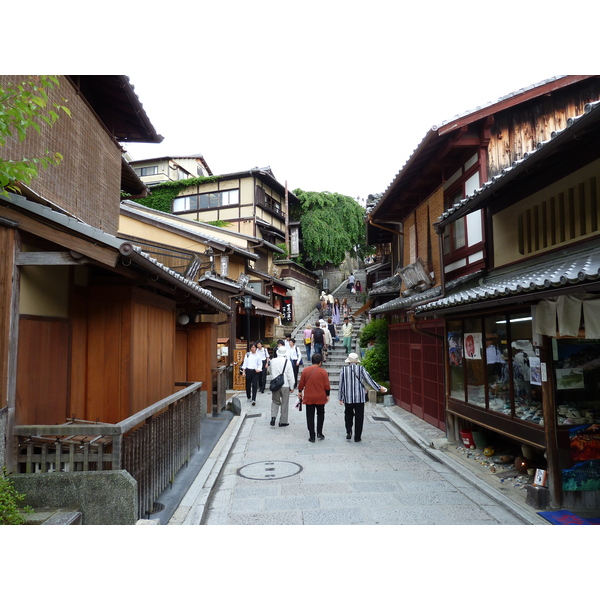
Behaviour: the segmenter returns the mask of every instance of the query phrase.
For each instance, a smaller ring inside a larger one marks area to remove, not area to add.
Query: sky
[[[183,0],[167,3],[106,0],[97,4],[58,0],[51,3],[33,0],[25,4],[13,2],[3,6],[3,53],[0,69],[4,74],[64,73],[128,75],[155,130],[165,138],[161,144],[129,144],[127,149],[135,159],[175,155],[202,154],[215,175],[270,166],[277,180],[293,189],[335,192],[357,198],[384,192],[432,126],[555,75],[599,73],[596,5],[588,0],[572,5],[528,0],[431,2],[308,0],[293,2],[265,0]],[[438,541],[453,542],[449,530],[429,530],[419,546],[418,528],[404,532],[392,554],[384,554],[390,529],[382,528],[352,549],[364,553],[363,570],[403,564],[402,575],[432,566],[430,560],[420,561]],[[202,532],[207,548],[224,537],[231,545],[212,551],[223,559],[218,572],[227,575],[230,558],[237,571],[242,563],[261,570],[260,583],[277,592],[264,575],[266,553],[255,553],[255,538],[243,544],[229,531]],[[304,567],[296,548],[279,543],[283,564],[275,582],[288,585],[285,575],[298,575]],[[498,540],[513,543],[514,528],[476,529],[469,529],[469,547]],[[331,529],[320,527],[318,540],[327,540],[329,561],[345,555],[348,545],[332,546]],[[441,576],[439,591],[452,598],[447,577]],[[339,592],[339,580],[334,580],[316,588]],[[539,528],[526,534],[532,548],[540,531],[557,528]],[[299,537],[286,528],[286,534],[294,542]],[[536,571],[529,553],[529,574]],[[147,554],[141,547],[140,568]],[[489,578],[490,570],[482,569],[480,576]],[[371,587],[379,577],[366,577]],[[494,599],[494,590],[486,587],[486,594]],[[444,553],[444,563],[451,565],[449,554]],[[249,580],[242,576],[238,580],[241,587]],[[456,598],[465,593],[455,586]],[[463,532],[456,530],[454,544]],[[171,529],[160,528],[161,536]]]
[[[165,138],[161,144],[126,144],[133,159],[195,154],[202,154],[215,175],[270,166],[277,180],[291,190],[328,191],[361,198],[384,192],[432,126],[552,76],[598,72],[593,19],[585,18],[587,1],[578,3],[571,20],[538,0],[505,1],[500,5],[463,0],[447,3],[413,3],[373,0],[367,2],[322,0],[297,3],[271,0],[167,3],[163,12],[145,3],[105,1],[92,17],[95,27],[65,27],[65,35],[43,43],[25,65],[35,67],[47,65],[51,72],[114,73],[127,75],[156,131]],[[79,3],[58,1],[72,18],[86,20]],[[47,7],[31,27],[48,31],[44,17],[57,18]]]

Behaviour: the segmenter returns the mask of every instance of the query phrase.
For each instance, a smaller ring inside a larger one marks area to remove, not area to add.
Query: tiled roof
[[[415,312],[419,313],[470,305],[477,302],[487,301],[516,302],[522,296],[537,292],[549,296],[554,291],[565,291],[572,286],[587,283],[597,283],[600,288],[600,248],[595,244],[575,251],[566,250],[550,255],[545,255],[543,260],[531,261],[521,266],[503,269],[481,278],[476,286],[463,288],[440,299],[416,308]]]
[[[369,296],[385,295],[394,293],[395,294],[399,293],[402,285],[402,280],[399,274],[395,274],[395,275],[374,283],[370,291],[369,292]]]
[[[441,294],[441,286],[436,286],[423,292],[407,297],[399,297],[394,299],[371,310],[369,314],[375,314],[394,311],[411,308],[414,305],[420,303],[429,299],[433,300]],[[463,276],[448,283],[446,287],[447,291],[455,288],[481,275],[481,271],[476,273]]]
[[[399,297],[375,308],[370,310],[370,314],[376,314],[395,311],[409,308],[414,304],[429,299],[433,299],[441,294],[441,288],[439,285],[424,292],[407,297]]]
[[[479,117],[478,113],[489,109],[519,96],[530,92],[538,88],[551,84],[561,85],[561,80],[566,80],[567,76],[564,75],[560,76],[554,76],[539,82],[512,92],[495,100],[466,111],[432,126],[427,132],[418,145],[411,154],[402,167],[397,173],[394,179],[387,187],[383,195],[376,199],[369,212],[378,209],[380,204],[385,200],[397,181],[403,176],[403,173],[429,143],[431,139],[437,138],[439,130],[455,122],[466,118],[472,115],[474,120]]]
[[[159,262],[148,254],[142,251],[140,247],[133,245],[133,247],[136,253],[163,271],[165,275],[177,280],[184,286],[193,290],[208,304],[217,309],[229,314],[231,311],[230,307],[213,295],[210,291],[205,289]]]
[[[550,139],[538,143],[535,149],[524,154],[523,158],[513,162],[511,166],[503,169],[501,173],[490,180],[477,189],[470,195],[456,203],[438,218],[438,222],[440,223],[446,220],[458,210],[463,209],[469,204],[473,203],[485,192],[489,189],[502,183],[510,174],[514,174],[528,168],[529,164],[539,155],[540,150],[550,145],[560,142],[565,133],[586,115],[597,110],[600,105],[600,101],[590,103],[586,104],[583,114],[567,119],[567,125],[564,129],[552,132]],[[461,214],[465,211],[461,210]]]
[[[148,254],[142,251],[140,247],[129,242],[107,233],[80,220],[58,212],[48,207],[32,202],[21,196],[9,193],[2,196],[2,200],[34,214],[41,216],[48,220],[69,230],[82,235],[117,251],[123,256],[127,256],[146,268],[151,264],[168,279],[175,281],[179,287],[188,288],[202,298],[206,303],[223,312],[230,313],[231,309],[224,303],[213,296],[211,292],[200,287],[190,280],[186,278],[157,261]]]

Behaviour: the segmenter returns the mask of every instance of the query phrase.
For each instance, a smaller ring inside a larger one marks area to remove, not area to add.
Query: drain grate
[[[255,414],[248,414],[247,413],[246,418],[252,418],[261,417],[262,415],[262,413],[259,413]]]
[[[260,480],[270,480],[286,478],[296,475],[302,471],[303,467],[296,463],[289,461],[265,461],[250,464],[242,467],[237,470],[238,475],[247,479]]]
[[[391,420],[387,417],[384,417],[374,416],[371,418],[375,421],[389,421]]]

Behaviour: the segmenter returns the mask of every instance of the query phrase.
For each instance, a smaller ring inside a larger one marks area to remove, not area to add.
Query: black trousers
[[[259,379],[262,373],[257,372],[253,369],[245,369],[246,391],[247,399],[252,399],[252,402],[256,400],[257,391],[258,389]]]
[[[267,376],[267,361],[266,359],[262,361],[263,366],[262,367],[262,372],[257,375],[259,375],[259,379],[258,386],[262,394],[262,392],[264,392],[266,384]]]
[[[294,376],[294,388],[298,387],[297,386],[298,378],[299,366],[297,363],[297,359],[293,359],[291,360]]]
[[[323,428],[325,412],[325,405],[306,404],[308,405],[304,405],[306,410],[306,415],[307,427],[311,438],[315,438],[315,411],[317,416],[316,429],[317,434],[323,434]]]
[[[345,419],[345,425],[347,434],[352,434],[353,424],[354,426],[354,435],[355,439],[361,439],[364,419],[364,413],[365,403],[345,403],[345,411],[344,415]]]

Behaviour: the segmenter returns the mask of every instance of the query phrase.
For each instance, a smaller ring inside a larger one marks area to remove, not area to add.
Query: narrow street
[[[202,521],[204,525],[348,524],[422,525],[429,524],[480,525],[525,524],[527,520],[514,513],[442,462],[438,462],[386,418],[378,405],[367,404],[362,442],[346,441],[342,407],[337,400],[337,392],[333,392],[326,409],[324,440],[309,444],[304,413],[291,408],[290,426],[286,428],[270,427],[270,393],[259,394],[254,408],[242,398],[242,407],[247,414],[227,460],[215,484]]]

